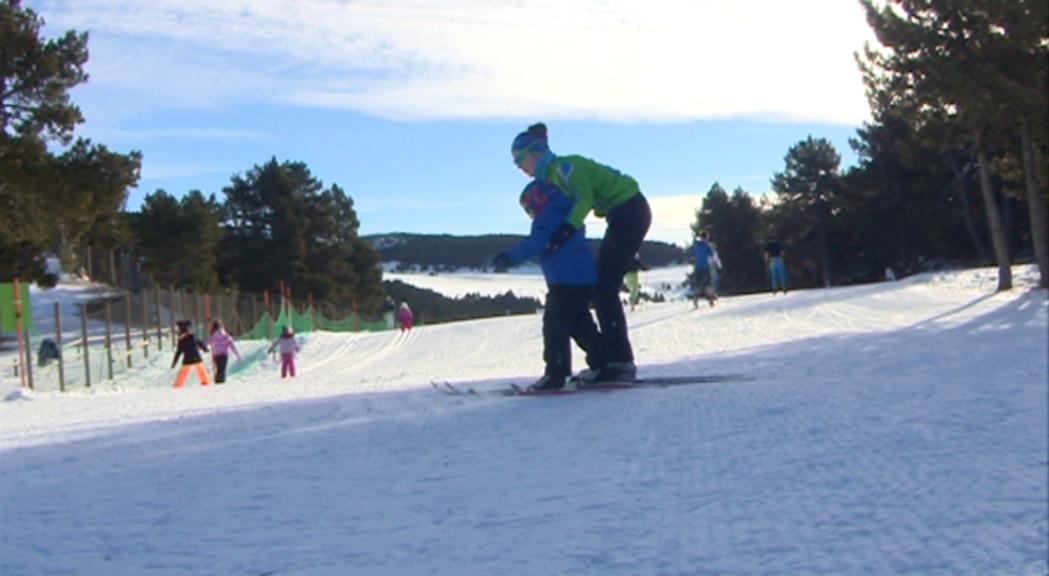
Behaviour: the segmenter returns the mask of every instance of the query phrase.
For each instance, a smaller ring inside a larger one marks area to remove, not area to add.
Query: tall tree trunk
[[[980,175],[979,180],[992,239],[993,246],[998,267],[998,291],[1008,290],[1012,288],[1011,265],[1008,247],[991,180],[989,162],[983,146],[982,130],[977,130],[975,136],[975,146]]]
[[[1035,258],[1039,268],[1040,276],[1039,287],[1044,288],[1049,288],[1049,220],[1046,199],[1040,186],[1040,181],[1038,170],[1041,165],[1038,158],[1039,154],[1032,137],[1030,123],[1026,114],[1020,116],[1025,184],[1031,230],[1031,235]]]
[[[831,288],[830,249],[830,235],[832,214],[828,204],[825,200],[820,207],[822,224],[821,222],[820,238],[823,275],[824,288]]]
[[[827,234],[821,231],[820,236],[823,284],[825,288],[831,288],[830,275],[829,248]]]
[[[963,170],[959,169],[957,162],[952,156],[947,155],[948,162],[955,176],[955,186],[961,203],[963,219],[967,231],[976,250],[978,258],[982,261],[987,259],[988,255],[987,249],[976,229],[971,212],[971,208],[968,196],[968,188],[966,182],[966,173],[969,169]]]

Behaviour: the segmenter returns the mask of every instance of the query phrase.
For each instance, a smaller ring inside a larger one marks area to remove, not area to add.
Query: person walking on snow
[[[720,262],[713,247],[709,241],[709,233],[703,229],[693,244],[693,252],[695,260],[694,285],[692,302],[695,309],[698,305],[698,299],[702,297],[707,299],[712,308],[717,297],[715,290],[713,277],[715,262]]]
[[[787,292],[787,269],[783,258],[784,250],[781,242],[777,240],[773,240],[767,243],[765,250],[765,260],[768,271],[769,269],[771,290],[773,295],[781,288],[785,295]]]
[[[279,338],[274,342],[269,350],[269,353],[279,350],[281,358],[281,377],[296,377],[295,357],[300,348],[295,340],[294,333],[290,327],[285,326]]]
[[[612,348],[613,360],[607,368],[618,371],[619,379],[633,379],[636,375],[635,359],[629,339],[623,304],[619,298],[619,291],[634,255],[638,252],[651,223],[651,210],[635,179],[614,169],[579,155],[557,156],[549,149],[546,126],[538,122],[514,138],[511,149],[513,161],[527,175],[547,184],[553,184],[573,202],[572,208],[547,241],[547,250],[557,251],[582,228],[585,217],[591,212],[607,220],[607,227],[597,258],[598,278],[595,303],[601,332]]]
[[[407,302],[402,302],[398,312],[398,318],[400,325],[401,332],[411,331],[413,325],[414,315]]]
[[[223,323],[219,320],[215,320],[212,325],[209,342],[211,349],[212,361],[216,384],[221,384],[225,382],[226,372],[229,357],[227,356],[230,350],[237,356],[238,361],[242,359],[236,346],[234,339],[225,329]]]
[[[505,269],[540,255],[547,290],[543,319],[543,356],[545,364],[544,375],[529,388],[538,392],[563,389],[572,373],[572,338],[586,353],[586,361],[596,378],[610,376],[605,370],[611,357],[611,349],[599,332],[590,313],[589,306],[598,275],[593,255],[586,242],[584,228],[579,226],[557,251],[547,251],[545,247],[574,204],[552,184],[534,180],[525,187],[520,197],[521,206],[532,219],[530,235],[507,251],[496,256],[492,263],[496,268]]]
[[[181,356],[182,360],[182,366],[178,373],[174,387],[179,389],[183,387],[191,370],[195,370],[202,386],[209,386],[210,382],[200,352],[208,352],[208,347],[202,342],[198,341],[190,329],[191,322],[186,320],[176,322],[178,330],[178,338],[174,357],[172,361],[171,368],[175,367]]]

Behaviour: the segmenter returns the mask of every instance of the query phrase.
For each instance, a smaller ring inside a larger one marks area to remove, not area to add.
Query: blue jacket
[[[695,258],[695,267],[701,269],[710,268],[710,260],[713,256],[713,251],[708,241],[702,240],[696,240],[693,245],[693,250]]]
[[[584,286],[597,284],[597,272],[596,261],[585,239],[585,227],[579,227],[575,232],[557,251],[547,252],[546,245],[556,229],[564,222],[574,205],[573,201],[549,184],[542,184],[544,193],[550,198],[543,211],[534,218],[529,236],[508,251],[514,266],[539,255],[544,276],[548,285],[565,285]]]

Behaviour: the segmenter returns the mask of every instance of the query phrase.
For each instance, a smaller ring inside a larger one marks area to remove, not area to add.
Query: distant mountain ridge
[[[525,236],[504,234],[472,236],[456,236],[444,234],[389,233],[361,236],[379,252],[384,263],[396,263],[393,269],[397,271],[452,271],[462,269],[489,270],[491,259],[497,254],[508,249]],[[645,241],[640,252],[641,260],[649,267],[667,266],[687,262],[689,257],[688,252],[672,244],[655,241]],[[600,245],[600,239],[591,239],[595,255]]]

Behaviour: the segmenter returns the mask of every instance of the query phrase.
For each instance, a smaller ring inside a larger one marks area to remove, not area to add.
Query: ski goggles
[[[530,150],[526,149],[520,149],[513,152],[513,160],[516,166],[521,166],[531,152]]]

